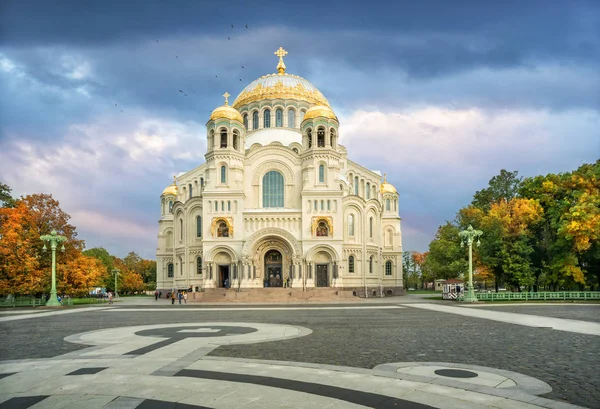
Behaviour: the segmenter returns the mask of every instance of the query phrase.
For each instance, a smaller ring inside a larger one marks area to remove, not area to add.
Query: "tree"
[[[11,193],[11,188],[7,185],[0,182],[0,207],[6,207],[10,208],[15,207],[16,203],[16,201],[12,198]]]
[[[113,280],[112,273],[114,266],[114,257],[105,249],[101,247],[95,247],[97,248],[88,249],[83,251],[84,255],[95,258],[101,262],[103,266],[103,273],[98,284],[104,287],[111,286],[111,280]]]
[[[57,271],[57,290],[59,293],[68,294],[76,296],[82,296],[88,294],[92,288],[101,284],[102,279],[106,273],[105,268],[101,261],[93,257],[86,256],[82,254],[80,256],[66,261],[63,268]]]
[[[38,249],[31,243],[30,222],[30,214],[27,205],[23,202],[18,202],[14,208],[0,207],[0,232],[2,236],[0,248],[0,294],[31,294],[42,291],[47,284],[44,279],[44,275],[41,271],[38,255]]]
[[[429,253],[427,257],[427,265],[431,272],[438,278],[442,278],[446,279],[459,277],[468,271],[468,263],[466,257],[466,252],[460,248],[459,227],[454,224],[447,222],[446,224],[439,227],[437,231],[435,239],[429,244]]]
[[[592,164],[585,164],[573,172],[533,177],[524,180],[520,195],[537,199],[544,210],[544,219],[536,231],[536,244],[533,256],[534,263],[545,275],[545,279],[555,288],[567,288],[577,285],[583,286],[587,278],[590,283],[600,283],[600,270],[596,267],[600,264],[598,247],[600,239],[600,160]]]
[[[523,178],[518,178],[518,171],[509,172],[503,169],[502,168],[499,175],[494,176],[489,182],[488,188],[476,192],[473,198],[472,205],[477,208],[481,209],[485,211],[489,209],[493,203],[496,203],[502,200],[510,200],[517,197],[520,186]]]

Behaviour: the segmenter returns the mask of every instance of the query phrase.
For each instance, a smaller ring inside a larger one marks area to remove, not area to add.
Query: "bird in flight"
[[[244,69],[244,66],[242,64],[241,68]]]
[[[215,78],[219,77],[217,76],[219,75],[215,75]]]
[[[184,93],[184,96],[186,96],[188,95]]]
[[[183,91],[181,90],[178,91],[181,93],[183,93]]]
[[[229,42],[231,40],[229,36],[228,38]]]
[[[232,23],[231,28],[234,28],[234,25]]]
[[[117,106],[116,102],[115,105],[116,106]]]
[[[160,40],[156,40],[157,44],[159,41]]]
[[[178,56],[175,57],[178,58]]]
[[[241,77],[239,80],[240,81],[242,81]]]
[[[248,25],[246,23],[245,28],[248,29]]]

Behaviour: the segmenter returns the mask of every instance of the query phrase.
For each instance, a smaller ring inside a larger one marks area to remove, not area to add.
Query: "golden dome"
[[[173,184],[166,187],[163,191],[161,195],[172,195],[177,196],[178,192],[178,188],[176,184],[176,178],[174,175],[173,180]]]
[[[286,66],[283,62],[283,57],[288,53],[280,47],[274,54],[279,57],[279,63],[277,66],[278,73],[271,74],[258,78],[245,87],[232,104],[233,108],[238,108],[253,102],[271,99],[292,99],[305,101],[311,104],[320,105],[330,107],[329,103],[322,93],[307,80],[298,76],[285,73]]]
[[[235,109],[229,106],[228,105],[228,97],[230,96],[227,92],[222,96],[225,97],[225,102],[223,106],[218,107],[211,113],[210,117],[210,121],[223,118],[226,119],[240,121],[238,122],[243,123],[242,115]]]
[[[395,187],[391,184],[387,183],[386,175],[384,173],[384,180],[382,184],[380,186],[380,192],[385,194],[386,193],[392,193],[397,194],[397,191]]]
[[[308,109],[304,117],[304,121],[315,118],[319,117],[323,117],[331,119],[338,120],[334,113],[329,107],[325,106],[318,105],[312,107]]]

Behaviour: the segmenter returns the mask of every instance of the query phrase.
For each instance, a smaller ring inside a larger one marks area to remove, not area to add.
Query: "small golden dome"
[[[177,196],[178,192],[178,190],[176,185],[171,185],[167,187],[166,187],[162,193],[162,195],[173,195]]]
[[[382,184],[380,186],[380,192],[384,194],[387,193],[392,193],[397,194],[397,190],[396,189],[392,184],[388,183],[387,182],[386,174],[384,174],[384,180]]]
[[[174,174],[173,179],[173,184],[166,187],[163,191],[161,195],[172,195],[177,196],[178,192],[178,188],[176,182],[176,177]]]
[[[209,120],[223,119],[235,120],[240,121],[238,122],[243,123],[243,119],[240,113],[235,109],[229,106],[227,98],[230,96],[227,92],[223,96],[225,97],[225,101],[224,105],[216,108],[211,114]]]
[[[334,120],[338,121],[337,117],[331,109],[326,106],[318,105],[314,106],[307,110],[304,117],[304,121],[315,118],[319,117],[323,117]]]

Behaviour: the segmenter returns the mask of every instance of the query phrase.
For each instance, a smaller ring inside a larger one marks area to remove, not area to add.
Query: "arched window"
[[[295,127],[295,112],[293,109],[289,109],[288,112],[288,127],[293,128]]]
[[[299,120],[300,118],[300,123],[302,123],[304,119],[305,113],[305,111],[303,110],[301,110],[299,116],[300,116]]]
[[[386,199],[386,211],[390,211],[390,199]]]
[[[282,127],[283,125],[283,112],[281,109],[277,109],[276,112],[276,127]]]
[[[357,195],[359,194],[359,180],[358,176],[355,176],[354,181],[354,194]]]
[[[167,266],[168,276],[170,278],[174,277],[174,268],[173,263],[169,263]]]
[[[189,184],[189,198],[191,199],[193,196],[192,188],[192,184]]]
[[[243,123],[246,130],[248,130],[248,116],[246,113],[243,117]]]
[[[324,165],[320,165],[319,168],[319,183],[324,183],[324,177],[325,179],[324,171],[325,173]]]
[[[282,174],[276,171],[268,171],[263,177],[263,207],[267,208],[272,207],[284,207],[284,180]]]
[[[350,255],[348,259],[348,272],[350,273],[354,273],[355,271],[355,261],[354,256]]]
[[[324,200],[321,200],[320,205],[321,203],[321,210],[324,210]]]
[[[335,141],[335,131],[336,130],[332,129],[330,131],[330,146],[332,147],[336,146],[334,145]]]
[[[270,114],[270,109],[269,111],[268,109],[264,111],[264,128],[269,128],[270,126],[271,115]]]
[[[180,219],[180,240],[184,239],[183,238],[183,221],[184,220]]]
[[[318,147],[325,147],[325,130],[322,128],[318,128],[317,134],[318,142]]]
[[[348,235],[350,236],[354,236],[355,233],[354,228],[354,217],[351,213],[349,216],[348,214]]]
[[[331,201],[329,200],[327,200],[327,210],[330,211],[331,209]]]
[[[314,211],[317,211],[318,209],[318,203],[315,199],[315,201],[313,201],[314,205]]]
[[[173,201],[169,201],[169,213],[172,213],[173,203]]]
[[[224,201],[221,201],[221,211],[224,211],[225,210],[225,206]]]
[[[183,264],[183,260],[180,256],[179,260],[180,270],[180,275],[183,275],[183,271],[184,267]]]
[[[200,185],[203,190],[204,187],[204,178],[200,178]]]
[[[217,213],[218,209],[218,201],[215,201],[215,210]]]
[[[371,193],[370,188],[370,184],[371,183],[367,182],[366,187],[366,198],[367,200],[370,199]]]
[[[220,147],[223,148],[227,148],[227,130],[223,129],[222,129],[220,133]]]
[[[387,261],[385,264],[385,275],[387,276],[391,276],[392,274],[392,263],[391,261]]]
[[[233,134],[233,149],[238,150],[239,148],[239,135],[237,131],[234,131]]]
[[[373,256],[371,256],[369,260],[369,273],[373,273]]]
[[[373,217],[370,217],[369,222],[369,226],[370,238],[374,237],[373,236]]]
[[[226,223],[224,222],[220,222],[218,226],[217,233],[217,237],[229,237],[229,229]]]
[[[199,257],[197,259],[197,274],[202,274],[202,259],[203,258]]]
[[[227,204],[227,209],[229,213],[231,210],[231,201],[228,201]]]
[[[258,129],[259,125],[259,118],[258,111],[254,111],[253,114],[253,128],[254,130]]]
[[[196,219],[197,237],[202,237],[202,218],[201,216],[197,216]]]
[[[220,179],[223,184],[227,183],[227,170],[225,165],[222,165],[220,171]]]
[[[316,236],[321,237],[325,237],[329,236],[329,229],[328,224],[324,221],[319,221],[316,231]]]
[[[309,148],[313,147],[312,146],[312,133],[311,129],[308,129],[307,131],[308,147]]]

